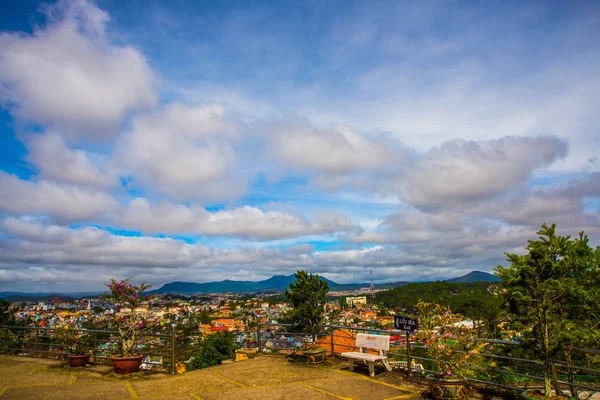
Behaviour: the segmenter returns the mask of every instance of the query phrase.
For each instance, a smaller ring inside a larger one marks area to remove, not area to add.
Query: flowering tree
[[[472,330],[464,326],[452,325],[459,320],[459,316],[452,313],[447,307],[436,304],[419,301],[416,306],[416,312],[421,328],[418,332],[418,338],[428,346],[427,353],[434,361],[438,377],[444,379],[461,379],[470,375],[471,370],[467,364],[471,356],[476,353],[485,343],[478,343],[475,339]]]
[[[91,339],[87,333],[71,325],[67,324],[56,328],[56,338],[63,346],[63,351],[72,355],[84,355],[88,353],[90,349],[90,341]]]
[[[119,282],[112,278],[108,285],[110,292],[106,297],[123,308],[129,308],[130,312],[128,315],[115,316],[115,318],[112,322],[114,327],[118,330],[120,338],[120,345],[123,357],[129,357],[134,355],[137,348],[137,340],[141,331],[147,327],[147,323],[142,316],[136,313],[136,308],[143,302],[142,292],[152,287],[144,282],[138,285],[130,284],[130,279],[126,279]]]

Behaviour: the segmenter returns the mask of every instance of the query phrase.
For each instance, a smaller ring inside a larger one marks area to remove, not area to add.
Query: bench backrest
[[[356,346],[362,348],[370,348],[377,349],[385,351],[389,351],[389,343],[390,337],[386,335],[378,335],[362,334],[358,333],[356,337]]]

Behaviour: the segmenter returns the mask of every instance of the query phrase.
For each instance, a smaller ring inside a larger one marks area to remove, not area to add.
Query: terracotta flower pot
[[[68,362],[70,367],[81,367],[86,365],[89,364],[89,359],[90,355],[88,354],[84,354],[86,355],[68,355]]]
[[[113,364],[114,372],[118,374],[127,374],[139,371],[144,355],[136,355],[138,356],[124,357],[117,357],[115,356],[111,357]]]

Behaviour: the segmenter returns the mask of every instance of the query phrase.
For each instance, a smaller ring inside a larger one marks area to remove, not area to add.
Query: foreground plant
[[[571,354],[564,351],[567,346],[595,348],[600,342],[600,273],[600,247],[591,247],[587,236],[582,232],[575,238],[557,235],[556,226],[544,224],[538,232],[538,240],[530,240],[525,248],[528,252],[523,255],[506,253],[510,266],[506,267],[499,266],[495,269],[496,273],[502,280],[503,297],[509,308],[510,323],[520,331],[520,344],[522,348],[537,356],[543,361],[544,373],[544,396],[551,396],[552,364],[563,361],[570,362]]]
[[[463,379],[471,375],[473,371],[468,364],[473,362],[471,357],[480,350],[484,343],[476,341],[473,330],[455,323],[461,320],[460,316],[454,314],[446,307],[436,304],[419,301],[416,306],[417,315],[422,327],[417,334],[418,339],[428,346],[427,353],[428,357],[434,360],[437,378],[446,380]]]
[[[118,356],[126,357],[130,357],[136,354],[137,348],[137,341],[141,333],[147,329],[148,323],[136,310],[144,300],[142,296],[143,292],[152,286],[143,282],[138,285],[132,284],[129,279],[118,281],[111,279],[111,282],[107,285],[111,292],[105,297],[122,308],[127,308],[130,310],[129,314],[124,314],[120,316],[115,316],[111,323],[112,327],[119,332],[119,345],[122,353]]]
[[[56,338],[59,343],[63,345],[63,351],[71,355],[87,355],[91,349],[91,338],[87,332],[81,330],[76,327],[67,324],[56,329]]]

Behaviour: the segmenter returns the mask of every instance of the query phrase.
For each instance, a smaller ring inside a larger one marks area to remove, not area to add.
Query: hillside
[[[177,281],[165,284],[161,287],[147,292],[149,294],[182,294],[187,295],[217,293],[248,293],[282,291],[293,281],[295,275],[276,275],[268,279],[261,281],[239,281],[229,280],[201,283]],[[34,301],[48,298],[52,296],[68,296],[73,298],[92,297],[99,296],[102,292],[46,293],[0,292],[0,299],[5,298],[11,301]],[[451,283],[495,282],[500,280],[493,275],[479,271],[474,271],[466,275],[445,281]],[[339,291],[356,290],[369,287],[369,282],[341,284],[322,277],[329,285],[331,291]],[[377,289],[389,289],[401,287],[414,283],[403,281],[380,283],[375,285]]]
[[[283,275],[276,275],[266,280],[260,281],[237,281],[227,280],[216,282],[199,283],[187,282],[176,282],[168,283],[157,289],[148,292],[148,294],[156,294],[177,293],[181,294],[212,293],[245,293],[256,292],[283,291],[290,283],[294,281],[294,275],[285,276]],[[340,284],[322,277],[322,279],[328,282],[330,289],[335,291],[356,290],[370,286],[366,283]],[[389,288],[403,285],[408,282],[396,282],[377,285],[378,288]]]
[[[494,275],[485,272],[479,271],[473,271],[465,275],[457,278],[451,279],[446,280],[446,282],[453,283],[460,283],[481,282],[500,282],[501,279]]]
[[[266,280],[260,281],[237,281],[227,280],[216,282],[197,283],[191,282],[176,282],[168,283],[157,289],[147,293],[151,294],[164,294],[168,293],[187,294],[228,293],[226,292],[237,293],[266,292],[273,291],[283,291],[294,279],[294,275],[276,275]],[[479,271],[474,271],[464,276],[446,281],[452,283],[487,282],[496,282],[500,279],[491,274]],[[369,283],[359,283],[341,284],[322,277],[329,284],[330,290],[335,291],[358,290],[363,288],[370,287]],[[406,286],[411,282],[402,281],[395,282],[376,284],[376,289],[389,289]]]
[[[376,298],[378,302],[381,302],[388,307],[397,308],[413,308],[419,300],[426,302],[433,302],[454,308],[468,298],[475,298],[481,300],[493,297],[489,290],[490,285],[495,285],[495,283],[478,281],[474,282],[464,282],[460,283],[444,281],[413,283],[404,286],[391,289],[387,291],[377,293]]]

